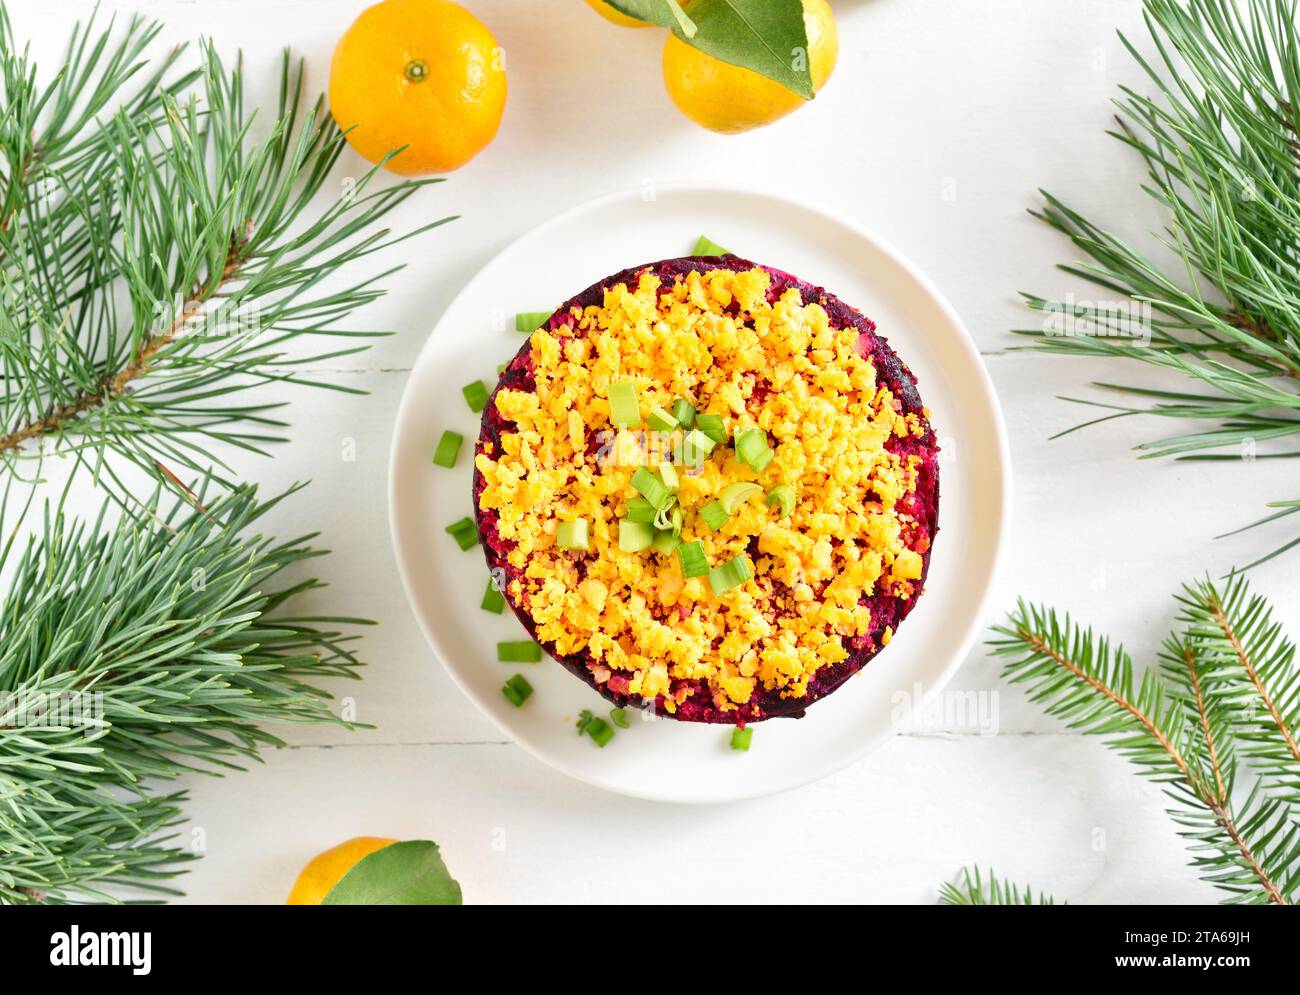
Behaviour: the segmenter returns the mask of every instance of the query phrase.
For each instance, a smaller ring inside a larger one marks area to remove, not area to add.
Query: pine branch
[[[1120,35],[1130,55],[1147,74],[1151,97],[1126,86],[1116,103],[1121,116],[1114,137],[1142,158],[1148,173],[1143,189],[1170,219],[1164,231],[1153,236],[1154,247],[1171,252],[1177,262],[1167,269],[1144,250],[1044,191],[1044,208],[1034,215],[1069,238],[1086,259],[1060,268],[1103,289],[1107,300],[1075,303],[1025,294],[1028,307],[1048,316],[1041,328],[1021,330],[1037,349],[1059,354],[1138,360],[1194,381],[1190,392],[1152,391],[1124,384],[1097,384],[1133,397],[1133,402],[1106,406],[1115,417],[1141,415],[1219,423],[1216,428],[1175,434],[1139,445],[1144,457],[1232,459],[1263,445],[1300,436],[1300,113],[1300,33],[1295,0],[1144,0],[1146,23],[1157,58],[1145,58],[1137,44]],[[1276,503],[1287,511],[1252,523],[1275,522],[1300,504]],[[1300,454],[1292,448],[1267,455],[1287,459]],[[1276,549],[1267,559],[1297,545],[1293,540]],[[1131,336],[1137,324],[1150,342]]]
[[[1257,786],[1239,807],[1229,799],[1234,770],[1226,735],[1231,726],[1222,703],[1205,689],[1211,674],[1194,635],[1167,640],[1162,670],[1171,687],[1150,669],[1136,683],[1131,661],[1125,652],[1051,609],[1020,603],[1005,625],[995,628],[994,653],[1007,659],[1004,678],[1028,685],[1028,695],[1075,730],[1102,737],[1146,774],[1160,782],[1175,805],[1169,812],[1194,850],[1193,863],[1205,878],[1238,900],[1289,904],[1300,881],[1300,826],[1290,822],[1284,802],[1266,796]]]
[[[939,904],[948,906],[971,905],[1003,906],[1008,905],[1055,905],[1055,901],[1049,894],[1040,891],[1036,899],[1030,887],[1021,887],[1005,879],[1000,879],[990,870],[987,880],[983,877],[979,867],[962,867],[957,882],[946,882],[940,887]]]
[[[157,784],[189,771],[215,773],[235,768],[281,740],[264,728],[267,723],[336,722],[327,694],[311,683],[327,677],[356,677],[359,664],[339,627],[363,623],[358,619],[294,617],[288,611],[317,581],[286,581],[283,572],[323,553],[310,547],[311,535],[280,542],[255,533],[256,521],[285,496],[262,502],[250,486],[209,498],[207,486],[197,493],[204,512],[183,501],[166,509],[151,501],[157,517],[83,525],[47,509],[43,527],[20,551],[11,537],[0,553],[0,571],[13,578],[10,594],[0,604],[0,902],[112,900],[112,889],[125,886],[162,891],[192,856],[166,833],[180,822],[182,794],[155,795]]]
[[[3,238],[17,213],[41,191],[33,189],[49,170],[82,173],[103,163],[103,132],[96,126],[98,117],[117,101],[128,118],[139,119],[156,111],[162,93],[179,93],[199,76],[194,70],[165,83],[182,50],[176,48],[160,61],[133,94],[123,97],[124,91],[147,65],[141,57],[160,31],[161,24],[133,16],[120,34],[114,31],[115,17],[104,31],[95,33],[96,10],[84,26],[78,24],[72,33],[61,68],[47,87],[38,87],[35,68],[25,53],[17,54],[5,3],[0,2],[0,84],[4,97],[0,127],[0,258],[7,248]]]
[[[239,397],[268,382],[325,386],[296,370],[365,350],[366,344],[303,350],[307,343],[370,335],[338,327],[354,309],[381,296],[377,283],[401,265],[330,291],[321,289],[364,258],[453,219],[445,217],[398,236],[378,224],[428,180],[377,185],[377,166],[330,196],[325,184],[346,143],[319,100],[309,108],[302,103],[302,67],[284,57],[279,108],[264,140],[252,139],[253,113],[244,109],[242,67],[227,68],[208,44],[199,71],[167,85],[157,71],[134,98],[108,110],[158,28],[133,22],[114,48],[106,31],[83,61],[104,50],[88,100],[72,101],[63,74],[44,90],[37,86],[35,71],[7,40],[0,47],[0,122],[13,145],[2,182],[5,229],[0,235],[0,460],[10,465],[54,447],[74,454],[102,482],[122,493],[118,461],[127,460],[165,483],[176,469],[202,475],[212,466],[214,443],[262,452],[283,423],[269,416],[271,405]],[[90,28],[73,36],[74,57]],[[34,176],[46,187],[39,197],[31,191]]]

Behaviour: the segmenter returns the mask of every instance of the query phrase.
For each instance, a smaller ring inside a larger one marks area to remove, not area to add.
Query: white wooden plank
[[[764,899],[933,901],[935,884],[972,859],[1079,901],[1206,901],[1214,896],[1188,871],[1157,793],[1099,745],[1068,734],[997,679],[998,665],[977,649],[953,685],[954,696],[976,691],[996,707],[997,737],[948,721],[901,737],[854,768],[793,794],[724,808],[680,809],[607,796],[552,772],[507,744],[457,691],[432,656],[406,609],[389,553],[384,498],[388,437],[407,369],[445,304],[484,261],[525,229],[594,194],[672,180],[756,185],[818,199],[875,228],[923,267],[960,310],[987,359],[1009,422],[1016,473],[1016,520],[1001,604],[1021,593],[1054,602],[1126,639],[1141,660],[1153,652],[1173,613],[1167,592],[1204,569],[1217,573],[1270,549],[1284,530],[1212,542],[1214,532],[1252,520],[1265,499],[1291,497],[1289,463],[1139,463],[1126,448],[1164,429],[1151,421],[1115,422],[1050,443],[1046,437],[1088,414],[1056,400],[1055,394],[1088,395],[1087,381],[1142,376],[1136,368],[1007,353],[1010,328],[1028,323],[1014,292],[1082,290],[1051,267],[1075,253],[1024,213],[1041,184],[1132,234],[1159,222],[1137,191],[1136,162],[1103,133],[1117,84],[1139,78],[1113,34],[1116,26],[1140,32],[1140,7],[1129,0],[866,3],[836,0],[844,47],[834,81],[814,105],[773,128],[730,139],[702,133],[679,116],[661,90],[657,33],[608,29],[578,0],[540,4],[471,0],[507,50],[511,95],[500,139],[474,163],[408,203],[393,221],[398,230],[453,211],[465,218],[398,252],[410,268],[390,280],[391,295],[355,318],[354,327],[397,331],[366,356],[335,361],[321,376],[372,390],[371,398],[285,390],[294,441],[271,461],[236,455],[232,465],[270,490],[310,477],[313,485],[266,521],[279,534],[319,528],[336,555],[315,565],[332,584],[311,605],[378,618],[362,645],[372,665],[363,683],[343,686],[373,730],[291,729],[289,749],[247,774],[193,783],[192,824],[206,833],[207,856],[187,882],[193,901],[279,901],[309,855],[355,833],[437,838],[472,901],[740,901]],[[244,49],[252,102],[270,102],[281,45],[307,56],[313,88],[324,86],[332,44],[362,5],[354,0],[109,0],[105,12],[144,9],[166,21],[165,43],[211,35],[224,52]],[[75,0],[11,1],[16,30],[53,69],[71,20],[90,6]],[[1258,571],[1260,589],[1284,601],[1294,561],[1280,561]],[[365,164],[346,154],[325,193],[333,197]],[[1283,614],[1300,631],[1299,608]]]
[[[977,861],[1076,902],[1189,902],[1213,900],[1212,890],[1195,880],[1156,789],[1125,771],[1124,762],[1098,745],[1068,736],[1028,736],[956,741],[939,738],[897,740],[861,765],[814,786],[767,799],[726,806],[684,807],[637,801],[590,789],[544,767],[510,745],[285,750],[247,774],[194,784],[193,820],[182,832],[207,848],[185,883],[194,901],[282,903],[300,867],[314,854],[356,834],[435,839],[469,902],[587,903],[658,902],[934,902],[937,887],[963,864]]]

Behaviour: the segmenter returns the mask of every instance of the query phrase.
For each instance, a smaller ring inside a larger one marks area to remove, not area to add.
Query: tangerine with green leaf
[[[622,13],[603,0],[584,0],[589,6],[609,22],[619,26],[637,28],[651,26],[650,23]]]
[[[312,859],[303,869],[290,892],[286,905],[320,905],[341,878],[364,857],[398,841],[388,838],[366,837],[356,837],[323,852]]]
[[[701,126],[719,133],[739,133],[769,124],[793,112],[807,102],[803,97],[776,81],[750,69],[728,63],[712,56],[670,34],[663,50],[663,75],[668,94],[682,113]],[[835,20],[827,0],[802,0],[803,18],[808,43],[806,53],[791,53],[792,58],[806,58],[814,93],[819,91],[831,75],[838,57],[838,38]]]

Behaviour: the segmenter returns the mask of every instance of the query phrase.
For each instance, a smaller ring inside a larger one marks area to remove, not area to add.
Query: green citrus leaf
[[[369,854],[356,863],[337,883],[325,897],[322,905],[462,905],[461,887],[450,874],[440,856],[438,846],[430,841],[404,841],[391,844]]]
[[[681,31],[687,37],[693,36],[696,31],[696,26],[677,0],[606,0],[613,8],[624,14],[655,25]]]
[[[808,50],[808,42],[801,0],[695,0],[690,5],[690,16],[698,29],[693,37],[688,37],[679,30],[673,30],[682,40],[702,51],[725,62],[752,70],[773,80],[810,101],[814,96]]]

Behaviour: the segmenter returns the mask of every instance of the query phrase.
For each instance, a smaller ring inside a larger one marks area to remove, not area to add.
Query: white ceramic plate
[[[716,802],[773,793],[819,779],[857,760],[891,736],[919,687],[925,701],[942,690],[979,634],[1009,521],[1010,463],[1004,427],[990,381],[958,317],[926,278],[901,256],[857,224],[827,211],[764,193],[679,187],[609,196],[572,209],[516,240],[469,282],[436,325],[415,365],[398,413],[390,465],[390,518],[397,561],[411,606],[430,643],[459,686],[506,734],[547,764],[596,786],[639,797],[682,802]],[[471,512],[472,447],[479,430],[461,395],[461,386],[477,378],[494,383],[497,366],[515,353],[525,340],[513,328],[514,312],[548,310],[596,281],[626,267],[688,253],[701,233],[744,257],[785,270],[831,291],[869,316],[915,374],[942,446],[940,524],[924,596],[890,645],[837,692],[812,706],[803,720],[777,719],[757,724],[750,753],[729,750],[729,728],[637,718],[604,749],[576,734],[572,720],[584,707],[604,716],[610,705],[552,660],[521,668],[496,662],[495,642],[525,636],[508,609],[499,617],[479,610],[487,575],[481,548],[463,553],[443,528]],[[467,438],[454,471],[431,466],[431,456],[443,429],[457,430]],[[499,692],[505,678],[522,668],[536,692],[521,709],[513,707]]]

